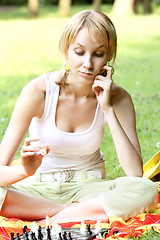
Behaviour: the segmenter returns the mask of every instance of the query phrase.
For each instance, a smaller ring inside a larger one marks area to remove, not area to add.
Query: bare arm
[[[9,124],[0,146],[0,185],[5,186],[14,183],[27,177],[26,170],[23,165],[14,167],[10,165],[29,127],[31,121],[34,116],[38,116],[40,117],[43,113],[44,104],[45,98],[45,86],[43,78],[38,78],[26,85],[22,91],[16,104]],[[33,149],[28,149],[28,151],[36,153],[37,149],[35,148]],[[23,159],[21,157],[22,161],[23,163]]]
[[[106,70],[108,71],[107,77],[105,77],[98,75],[94,82],[93,89],[97,95],[97,99],[99,102],[107,120],[112,136],[115,146],[118,158],[121,165],[125,172],[129,176],[137,176],[141,177],[143,173],[143,167],[141,155],[140,148],[136,132],[136,127],[135,114],[133,104],[131,99],[129,95],[126,91],[119,87],[113,84],[112,79],[112,69],[106,66]]]
[[[121,89],[119,93],[115,99],[113,96],[112,107],[105,114],[114,142],[118,158],[121,165],[127,175],[132,176],[142,176],[143,172],[143,165],[139,143],[136,131],[136,128],[135,113],[132,101],[128,93]]]

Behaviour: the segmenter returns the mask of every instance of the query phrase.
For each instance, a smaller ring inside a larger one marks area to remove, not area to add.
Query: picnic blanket
[[[153,226],[156,231],[160,232],[160,193],[159,195],[159,202],[155,210],[151,213],[146,213],[140,214],[126,221],[122,219],[114,217],[110,217],[108,221],[101,221],[101,227],[104,228],[108,228],[109,230],[107,236],[106,234],[106,239],[108,240],[117,239],[117,237],[120,239],[126,239],[130,236],[134,236],[137,237],[143,234],[146,230],[150,230]],[[23,233],[23,228],[25,224],[30,230],[31,222],[24,221],[16,218],[10,218],[0,217],[0,240],[9,240],[10,238],[10,232],[14,232],[16,236],[16,232]],[[81,222],[65,222],[63,223],[59,223],[60,226],[66,228],[80,228],[81,226]],[[90,227],[95,227],[96,221],[86,220],[84,222],[85,224],[89,224],[92,226]]]

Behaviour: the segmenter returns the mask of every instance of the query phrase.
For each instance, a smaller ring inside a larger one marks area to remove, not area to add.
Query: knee
[[[142,196],[146,199],[146,203],[148,201],[149,210],[150,210],[156,207],[158,202],[158,189],[155,183],[148,179],[143,179],[142,177],[143,192],[141,193],[145,195]]]
[[[0,187],[0,215],[2,211],[1,212],[3,204],[6,197],[7,192],[7,188],[3,187]]]

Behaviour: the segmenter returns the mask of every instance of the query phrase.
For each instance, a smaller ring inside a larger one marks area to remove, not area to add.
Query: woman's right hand
[[[31,176],[34,174],[41,164],[42,160],[44,156],[44,155],[41,154],[40,150],[42,149],[46,149],[46,154],[50,153],[49,152],[49,144],[42,145],[40,142],[40,139],[36,139],[26,138],[24,142],[24,144],[20,152],[21,154],[21,163],[24,169],[26,176]]]

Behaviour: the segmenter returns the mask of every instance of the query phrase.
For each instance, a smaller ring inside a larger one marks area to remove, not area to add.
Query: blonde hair
[[[102,38],[106,45],[108,51],[107,52],[108,59],[107,60],[109,63],[111,60],[113,65],[116,57],[117,47],[117,37],[115,28],[112,22],[108,16],[101,12],[96,10],[84,10],[74,15],[64,29],[59,42],[59,48],[62,53],[65,57],[67,57],[68,49],[70,45],[75,39],[78,33],[82,28],[86,28],[90,34],[90,31],[94,36],[98,42],[99,38]],[[60,83],[64,83],[65,75],[63,71],[61,78],[57,83],[60,85],[63,85]]]

